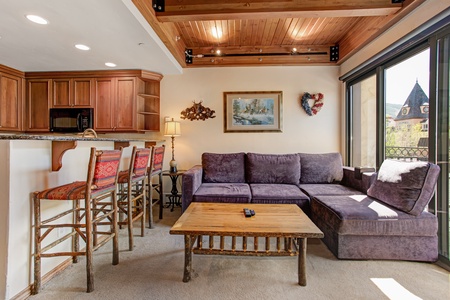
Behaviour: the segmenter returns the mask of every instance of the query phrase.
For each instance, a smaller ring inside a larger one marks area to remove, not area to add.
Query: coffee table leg
[[[298,248],[299,252],[298,257],[298,284],[301,286],[306,286],[306,257],[307,239],[305,238],[298,238]]]
[[[187,282],[190,281],[191,277],[192,265],[192,254],[193,238],[194,240],[196,239],[192,236],[190,235],[186,235],[184,236],[185,240],[185,262],[184,271],[183,282]]]

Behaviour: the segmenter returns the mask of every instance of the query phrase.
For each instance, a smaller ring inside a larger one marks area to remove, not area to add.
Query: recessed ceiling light
[[[35,23],[44,25],[48,24],[48,21],[45,19],[39,16],[35,15],[26,15],[26,18],[31,21]]]
[[[80,50],[84,50],[85,51],[90,50],[90,47],[87,46],[82,44],[76,44],[75,47]]]
[[[110,62],[106,62],[105,65],[109,67],[116,67],[116,64]]]

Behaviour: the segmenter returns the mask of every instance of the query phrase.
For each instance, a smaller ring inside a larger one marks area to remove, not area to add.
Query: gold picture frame
[[[224,132],[282,132],[282,91],[245,91],[243,92],[224,92]]]

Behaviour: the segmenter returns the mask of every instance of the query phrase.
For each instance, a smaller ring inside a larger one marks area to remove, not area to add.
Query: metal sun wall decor
[[[191,121],[196,120],[203,120],[203,121],[209,118],[214,118],[217,116],[214,116],[215,110],[211,110],[211,109],[202,105],[202,101],[201,101],[197,104],[194,100],[193,102],[194,104],[190,107],[187,108],[181,112],[181,119],[187,119]]]

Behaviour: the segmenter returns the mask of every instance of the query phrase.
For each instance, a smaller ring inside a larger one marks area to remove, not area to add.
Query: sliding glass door
[[[369,77],[356,82],[351,85],[349,90],[351,94],[351,114],[349,117],[352,119],[351,124],[352,138],[349,140],[351,152],[349,165],[355,166],[376,167],[376,80],[376,76],[373,75]]]
[[[428,209],[439,218],[438,232],[440,261],[450,266],[450,119],[450,26],[448,22],[446,26],[432,32],[424,39],[422,31],[417,41],[407,43],[368,68],[359,71],[345,79],[347,96],[346,121],[347,138],[346,143],[346,163],[351,166],[371,166],[379,168],[384,159],[395,159],[405,161],[427,161],[439,164],[441,171],[435,195]]]
[[[450,158],[449,152],[450,140],[450,100],[449,102],[450,94],[449,88],[450,74],[450,34],[449,30],[441,36],[437,38],[436,48],[437,58],[436,71],[437,75],[436,84],[436,97],[438,105],[437,112],[438,117],[437,128],[437,162],[441,169],[441,174],[437,192],[436,210],[439,221],[440,245],[440,255],[449,260],[450,247],[449,236],[450,221],[449,210],[450,203],[449,199],[450,195],[450,170],[449,166]]]

